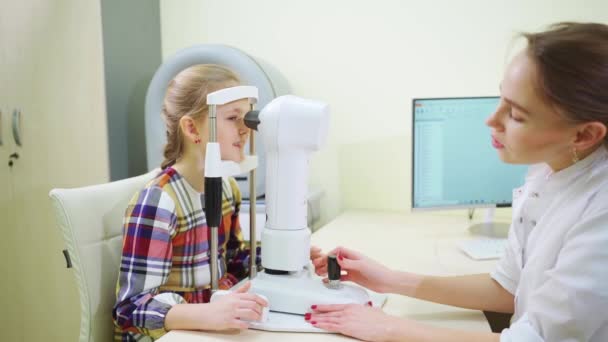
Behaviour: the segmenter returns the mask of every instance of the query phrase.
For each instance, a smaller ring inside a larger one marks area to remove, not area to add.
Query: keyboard
[[[461,241],[458,246],[461,250],[471,258],[475,260],[481,260],[498,259],[502,257],[505,251],[507,244],[507,238],[475,238]]]

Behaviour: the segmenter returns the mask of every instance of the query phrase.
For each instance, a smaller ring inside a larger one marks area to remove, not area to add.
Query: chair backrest
[[[56,218],[67,248],[78,286],[81,312],[80,336],[78,341],[85,342],[113,341],[112,309],[115,302],[115,289],[121,256],[123,219],[127,205],[132,196],[158,173],[158,169],[143,175],[105,184],[69,189],[53,189],[50,194]]]

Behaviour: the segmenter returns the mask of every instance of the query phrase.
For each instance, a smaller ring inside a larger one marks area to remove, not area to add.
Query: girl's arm
[[[141,191],[133,198],[126,211],[124,220],[123,245],[119,276],[117,286],[117,301],[113,311],[115,324],[120,327],[122,331],[129,331],[158,338],[165,333],[164,324],[165,316],[172,306],[181,303],[186,303],[182,297],[174,293],[159,293],[160,286],[166,283],[171,270],[173,253],[171,235],[176,223],[175,204],[167,194],[160,187],[151,187]]]

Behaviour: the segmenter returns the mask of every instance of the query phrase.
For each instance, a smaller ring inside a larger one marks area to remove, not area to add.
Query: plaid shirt
[[[132,198],[125,213],[122,256],[117,286],[117,299],[113,312],[115,328],[115,341],[136,341],[146,336],[156,339],[165,334],[164,321],[166,314],[173,305],[181,303],[207,303],[210,297],[210,230],[207,225],[203,209],[204,195],[198,192],[174,169],[169,166]],[[235,180],[231,178],[223,181],[222,219],[218,233],[218,253],[221,288],[230,288],[247,275],[248,253],[244,248],[238,217],[241,195]]]

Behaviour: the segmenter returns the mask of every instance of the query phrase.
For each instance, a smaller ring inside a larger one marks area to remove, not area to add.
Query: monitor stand
[[[495,208],[487,208],[485,217],[484,222],[474,224],[469,227],[469,232],[474,235],[479,235],[487,237],[496,238],[506,238],[508,235],[508,231],[511,224],[503,222],[498,222],[494,221],[494,216]],[[471,219],[474,209],[469,209],[469,219]]]

